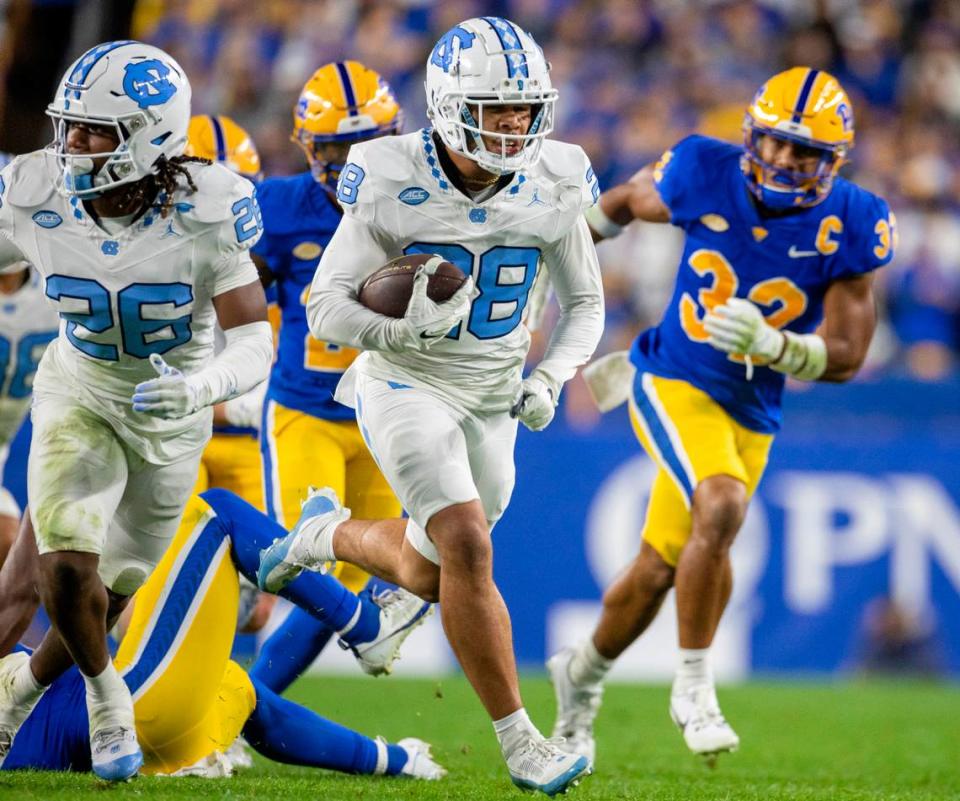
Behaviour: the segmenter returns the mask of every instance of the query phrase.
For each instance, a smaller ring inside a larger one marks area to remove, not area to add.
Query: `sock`
[[[388,743],[381,738],[376,738],[375,742],[377,749],[377,763],[374,773],[378,775],[394,776],[400,774],[408,759],[408,754],[401,746]]]
[[[713,676],[709,658],[709,648],[699,649],[689,649],[679,648],[679,664],[675,676],[673,687],[674,691],[683,691],[693,686],[704,684],[713,684]]]
[[[574,653],[569,664],[568,671],[569,676],[574,685],[580,686],[600,683],[615,662],[600,655],[593,643],[592,639],[589,638],[574,649]]]
[[[542,736],[530,719],[524,707],[521,708],[503,718],[493,721],[493,725],[504,756],[508,755],[521,743],[531,736]]]
[[[108,661],[107,665],[101,673],[93,677],[82,674],[86,689],[86,702],[89,716],[90,732],[106,727],[120,725],[130,728],[134,727],[133,707],[129,689],[117,672],[112,662]]]
[[[280,625],[262,645],[255,662],[249,672],[250,677],[259,681],[275,693],[282,694],[309,666],[329,642],[334,632],[331,628],[306,611],[295,607]]]
[[[260,560],[260,551],[268,547],[274,540],[287,534],[285,529],[238,497],[222,489],[214,489],[203,492],[202,497],[216,512],[218,519],[230,536],[233,559],[238,570],[248,579],[255,583]],[[333,629],[340,630],[349,624],[354,617],[360,602],[358,597],[331,575],[305,572],[279,593]]]
[[[13,674],[12,687],[12,694],[14,698],[19,700],[20,704],[33,706],[40,698],[48,687],[39,683],[32,672],[29,659],[24,661],[21,667]]]
[[[376,771],[379,762],[380,750],[376,741],[324,718],[310,710],[277,695],[257,680],[252,679],[257,698],[254,710],[241,731],[247,742],[259,753],[272,760],[288,764],[325,768],[344,772],[370,775]],[[406,762],[406,754],[398,746],[387,746],[387,774],[393,770],[398,773]]]
[[[352,646],[373,641],[380,634],[380,608],[373,600],[374,596],[397,589],[397,585],[372,577],[359,595],[360,603],[352,621],[338,632],[343,640]]]

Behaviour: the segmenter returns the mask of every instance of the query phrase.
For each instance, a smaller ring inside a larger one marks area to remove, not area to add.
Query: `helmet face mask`
[[[744,154],[741,160],[741,167],[749,189],[759,202],[770,209],[787,209],[808,207],[819,203],[829,195],[836,175],[846,160],[854,139],[852,107],[844,91],[834,77],[822,71],[798,67],[773,76],[757,93],[747,111],[744,121]],[[805,169],[787,169],[774,163],[763,153],[769,140],[793,143],[794,159]]]
[[[102,44],[88,51],[68,68],[46,112],[53,122],[54,140],[47,148],[58,160],[63,174],[57,188],[63,193],[91,199],[119,186],[138,181],[156,172],[157,164],[181,154],[186,143],[191,95],[190,85],[183,70],[171,57],[157,48],[134,41],[119,41]],[[72,122],[106,128],[116,135],[117,145],[113,151],[96,154],[70,154],[66,139]]]
[[[488,17],[467,20],[448,31],[436,44],[428,62],[425,86],[429,116],[436,132],[448,148],[475,162],[489,172],[501,174],[530,168],[539,160],[543,139],[553,131],[554,109],[558,94],[551,84],[548,65],[542,51],[530,35],[505,19]],[[521,106],[531,106],[531,121],[526,133],[514,133],[486,130],[485,109],[494,106]],[[489,150],[484,140],[499,142],[499,146]]]
[[[315,179],[334,193],[339,175],[346,163],[346,155],[351,144],[383,136],[397,134],[402,130],[403,114],[388,83],[376,72],[355,61],[329,63],[319,68],[306,83],[294,110],[292,140],[302,149]]]

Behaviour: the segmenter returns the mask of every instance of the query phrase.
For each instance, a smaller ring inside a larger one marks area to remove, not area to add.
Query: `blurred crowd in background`
[[[883,318],[864,378],[891,372],[937,381],[955,369],[960,357],[960,2],[953,0],[397,0],[0,0],[7,8],[7,47],[0,46],[0,74],[9,99],[1,128],[7,132],[43,109],[54,85],[24,93],[24,81],[38,82],[37,70],[17,69],[16,58],[37,58],[26,51],[31,33],[41,33],[45,57],[58,62],[54,82],[68,61],[94,41],[131,35],[168,50],[186,69],[193,84],[195,113],[230,114],[254,136],[268,175],[303,170],[302,154],[289,140],[292,107],[303,84],[316,67],[331,60],[354,58],[381,72],[391,83],[404,106],[408,131],[427,123],[422,83],[425,62],[438,35],[462,19],[484,15],[506,16],[530,30],[547,54],[560,96],[556,136],[585,147],[604,188],[624,180],[683,136],[696,131],[739,142],[743,109],[765,77],[788,66],[807,65],[834,72],[854,100],[857,144],[844,174],[888,199],[900,225],[896,260],[878,276]],[[608,322],[602,352],[626,346],[638,330],[657,321],[671,290],[681,246],[681,234],[670,227],[641,224],[599,249],[607,288]],[[59,47],[50,45],[55,14],[63,20]],[[25,127],[41,146],[50,133]]]

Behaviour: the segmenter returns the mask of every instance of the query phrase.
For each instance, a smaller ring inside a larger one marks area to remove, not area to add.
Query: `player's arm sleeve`
[[[13,217],[12,210],[6,198],[6,190],[11,185],[13,167],[12,163],[0,172],[0,273],[15,272],[23,267],[18,263],[24,261],[25,257],[14,241]]]
[[[402,325],[402,320],[390,318],[367,309],[358,300],[359,289],[364,279],[390,258],[383,238],[372,225],[348,215],[343,218],[322,256],[312,283],[306,309],[307,319],[312,335],[321,340],[365,350],[386,351],[401,351],[409,349],[407,329]]]
[[[589,360],[599,342],[604,322],[604,304],[601,277],[596,253],[587,223],[581,216],[571,231],[545,251],[544,260],[549,266],[552,283],[560,308],[560,316],[551,336],[544,357],[533,371],[552,388],[556,399],[563,384],[573,376],[578,368]]]

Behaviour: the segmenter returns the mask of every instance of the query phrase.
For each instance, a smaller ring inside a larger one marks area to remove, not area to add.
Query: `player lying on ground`
[[[671,693],[670,712],[691,751],[709,757],[738,748],[739,738],[719,711],[708,654],[733,585],[729,552],[765,468],[772,440],[781,423],[781,399],[786,377],[807,381],[846,381],[855,375],[866,355],[876,322],[872,272],[891,260],[894,244],[893,216],[884,200],[836,175],[854,141],[852,106],[838,82],[826,72],[800,67],[770,77],[748,108],[744,124],[745,148],[701,136],[687,137],[625,184],[609,189],[586,216],[598,238],[614,236],[632,219],[673,224],[685,230],[686,240],[673,298],[660,324],[638,336],[630,352],[625,377],[606,405],[629,399],[631,419],[640,442],[659,468],[651,490],[640,554],[606,591],[602,616],[592,637],[548,662],[558,698],[557,734],[576,752],[594,752],[593,725],[600,701],[603,678],[615,659],[652,623],[668,590],[675,586],[681,659]],[[615,359],[584,372],[593,383]]]
[[[279,762],[365,774],[401,775],[436,780],[446,772],[431,759],[429,745],[410,737],[394,745],[353,732],[279,696],[248,675],[230,657],[238,611],[238,571],[253,579],[260,550],[283,530],[249,504],[226,490],[214,489],[191,499],[169,550],[133,600],[133,611],[114,663],[133,698],[137,736],[144,754],[143,774],[228,776],[232,766],[225,753],[240,733],[260,754]],[[369,598],[355,596],[331,576],[309,574],[289,584],[282,594],[332,628],[362,657],[388,667],[404,638],[422,617],[422,603],[390,603],[383,609]],[[3,769],[90,770],[91,764],[84,684],[77,668],[72,668],[49,687],[17,733],[2,765]],[[6,631],[12,624],[6,610],[15,609],[22,617],[28,607],[9,596],[9,570],[14,568],[28,589],[37,569],[36,547],[31,537],[21,536],[0,576],[0,618]],[[29,653],[20,647],[0,661],[0,700],[6,701],[8,685]]]

